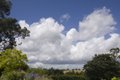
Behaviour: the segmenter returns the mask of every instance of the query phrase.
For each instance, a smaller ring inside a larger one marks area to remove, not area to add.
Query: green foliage
[[[39,76],[40,77],[37,77],[33,80],[52,80],[52,79],[47,77],[43,77]]]
[[[103,79],[110,80],[113,76],[120,77],[119,73],[120,75],[120,63],[117,61],[116,60],[113,56],[112,54],[102,54],[100,55],[95,55],[95,57],[85,65],[84,66],[85,73],[86,75],[89,79],[90,80],[99,80]]]
[[[30,73],[42,75],[47,75],[48,74],[48,70],[40,68],[31,68],[26,72]]]
[[[4,72],[0,78],[0,80],[24,80],[24,78],[25,72],[23,71],[11,71],[7,72]]]
[[[26,71],[28,69],[28,65],[25,63],[29,60],[27,60],[27,56],[24,54],[22,54],[22,52],[18,50],[14,49],[8,49],[2,52],[0,52],[0,74],[1,72],[0,76],[3,74],[1,73],[5,73],[13,71]]]
[[[49,74],[50,77],[54,80],[86,80],[85,75],[84,77],[84,72],[82,70],[81,73],[76,73],[72,70],[73,71],[69,70],[71,71],[63,74],[64,70],[54,69],[52,68],[48,70]],[[49,71],[50,71],[50,72],[49,73]]]
[[[27,29],[28,28],[24,28],[22,29],[19,24],[18,24],[16,19],[10,18],[3,18],[5,19],[0,19],[0,44],[1,42],[0,46],[0,50],[11,49],[13,49],[16,45],[16,40],[15,39],[20,37],[24,39],[25,37],[29,36],[29,32],[30,33]]]
[[[54,69],[52,68],[50,69],[49,69],[47,74],[50,75],[62,75],[63,73],[63,71],[58,69]]]
[[[115,54],[119,53],[120,49],[118,48],[114,48],[110,49],[110,52],[114,54]]]
[[[55,80],[87,80],[83,77],[79,76],[75,75],[77,76],[73,75],[75,76],[67,75],[60,75],[56,76],[52,76],[52,79]]]
[[[8,15],[10,14],[11,4],[10,0],[0,0],[0,17],[3,18]]]
[[[52,79],[46,76],[41,75],[43,76],[39,75],[32,74],[34,75],[27,74],[24,78],[24,80],[52,80]]]
[[[28,70],[24,78],[26,80],[50,80],[52,79],[48,77],[50,76],[46,75],[48,74],[48,70],[47,69],[37,68],[32,68],[28,69]]]
[[[18,23],[16,19],[7,17],[11,14],[10,13],[11,7],[12,5],[10,0],[0,0],[0,80],[23,80],[24,77],[26,73],[25,71],[29,68],[27,64],[25,63],[29,60],[27,60],[27,56],[24,54],[22,54],[22,52],[13,48],[16,47],[16,38],[23,38],[23,39],[28,36],[29,36],[29,32],[30,33],[27,29],[28,28],[21,28],[21,27]]]
[[[18,24],[16,19],[12,18],[5,17],[8,16],[10,13],[11,8],[11,4],[10,0],[0,0],[0,51],[2,51],[8,49],[13,49],[16,45],[16,40],[14,39],[19,38],[23,38],[23,39],[28,36],[29,36],[29,32],[30,33],[27,29],[28,28],[24,28],[22,29],[19,24]]]
[[[113,77],[111,80],[120,80],[120,78]]]

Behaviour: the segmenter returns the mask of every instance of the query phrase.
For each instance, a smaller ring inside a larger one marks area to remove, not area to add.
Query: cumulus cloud
[[[105,7],[101,9],[99,9],[94,11],[83,19],[83,20],[79,22],[79,28],[78,33],[77,36],[78,34],[78,39],[81,40],[86,40],[91,39],[95,37],[99,37],[104,36],[114,31],[116,23],[111,13],[110,14],[110,10],[105,8]],[[78,32],[72,32],[74,30],[70,30],[68,33],[68,36],[74,36],[72,35]],[[72,34],[69,34],[70,33]]]
[[[104,36],[97,38],[93,38],[87,41],[81,42],[79,42],[74,46],[73,47],[71,50],[71,58],[75,60],[75,59],[78,60],[90,60],[92,57],[93,56],[96,54],[99,54],[104,53],[110,50],[111,48],[116,47],[120,47],[120,41],[119,43],[120,37],[120,35],[115,33],[111,34],[110,33],[110,38],[106,39],[105,38]]]
[[[79,23],[79,30],[77,30],[74,28],[70,29],[66,34],[63,33],[64,29],[65,26],[64,26],[56,21],[52,18],[43,18],[39,20],[41,21],[36,22],[31,25],[28,25],[24,20],[19,22],[20,25],[23,26],[28,26],[28,27],[31,32],[29,37],[22,41],[23,44],[17,47],[25,53],[27,54],[29,61],[29,63],[28,64],[33,67],[44,67],[49,68],[47,67],[64,68],[77,68],[81,67],[97,53],[98,54],[100,54],[107,51],[111,48],[116,47],[120,47],[120,36],[118,33],[114,33],[115,25],[116,23],[109,9],[103,8],[104,9],[95,10],[81,21]],[[107,39],[106,37],[107,34]]]
[[[60,17],[60,22],[62,23],[68,21],[70,18],[71,17],[70,14],[67,13],[63,15]]]
[[[34,63],[36,65],[40,65],[38,64],[42,65],[43,63],[48,64],[46,63],[50,64],[56,62],[56,63],[60,63],[64,61],[65,60],[64,58],[66,54],[66,57],[69,53],[70,46],[66,40],[64,40],[65,36],[62,32],[64,30],[64,26],[55,21],[53,18],[46,18],[48,19],[42,18],[40,21],[33,24],[29,27],[29,29],[31,32],[30,34],[31,36],[27,38],[24,41],[23,39],[23,43],[20,47],[19,45],[19,49],[20,49],[27,53],[28,57],[30,61],[30,63]],[[55,60],[57,61],[54,61]]]

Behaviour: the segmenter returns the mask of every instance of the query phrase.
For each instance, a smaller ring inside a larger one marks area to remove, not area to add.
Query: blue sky
[[[29,65],[33,67],[44,67],[49,68],[47,67],[62,68],[82,68],[84,64],[88,61],[92,59],[92,57],[96,54],[100,54],[104,52],[108,52],[111,48],[118,47],[120,48],[120,4],[119,6],[120,0],[12,0],[13,5],[12,8],[11,14],[10,16],[15,18],[18,20],[21,27],[27,27],[30,31],[30,37],[29,37],[24,40],[18,40],[18,42],[22,42],[23,44],[16,47],[21,50],[25,53],[27,54],[29,61]]]
[[[66,21],[62,23],[62,24],[66,26],[65,29],[68,30],[72,27],[74,27],[78,28],[78,22],[84,18],[82,17],[84,17],[91,13],[93,10],[105,7],[111,10],[112,13],[114,18],[117,22],[119,22],[120,22],[120,4],[119,6],[120,0],[12,0],[13,5],[11,13],[11,16],[17,18],[19,20],[25,20],[30,24],[32,24],[34,22],[39,21],[39,19],[43,17],[47,18],[48,17],[52,17],[58,21],[60,21],[60,17],[65,14],[69,14],[70,16],[69,20]],[[118,25],[116,26],[120,26],[120,24],[118,23]]]

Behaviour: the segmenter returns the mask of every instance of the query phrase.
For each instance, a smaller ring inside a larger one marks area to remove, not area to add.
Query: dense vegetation
[[[88,61],[88,63],[84,65],[84,66],[83,70],[78,69],[68,70],[70,69],[62,70],[52,68],[50,69],[34,68],[30,68],[27,64],[27,56],[20,51],[15,49],[7,49],[7,50],[0,52],[0,80],[100,80],[104,79],[105,80],[119,80],[120,74],[120,63],[118,62],[119,56],[120,55],[114,55],[113,53],[105,54],[95,55],[91,61]]]
[[[101,80],[102,79],[109,80],[115,76],[118,77],[120,77],[120,63],[117,59],[119,58],[113,54],[102,54],[100,55],[95,55],[95,56],[91,61],[87,61],[89,62],[85,65],[84,66],[86,76],[90,79],[88,80]]]

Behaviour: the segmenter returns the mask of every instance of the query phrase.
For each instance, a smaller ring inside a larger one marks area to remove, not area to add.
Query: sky
[[[120,0],[67,0],[16,0],[12,0],[13,6],[12,5],[11,15],[9,16],[16,18],[23,29],[23,27],[26,27],[31,32],[29,37],[24,40],[22,40],[18,39],[18,43],[22,41],[22,45],[18,46],[18,49],[22,50],[23,52],[27,54],[29,60],[28,64],[32,67],[39,67],[48,68],[52,67],[57,68],[82,68],[84,64],[88,61],[92,59],[92,57],[96,54],[100,54],[106,52],[108,52],[111,48],[115,47],[119,47],[120,48],[120,15],[120,4],[119,6]]]

